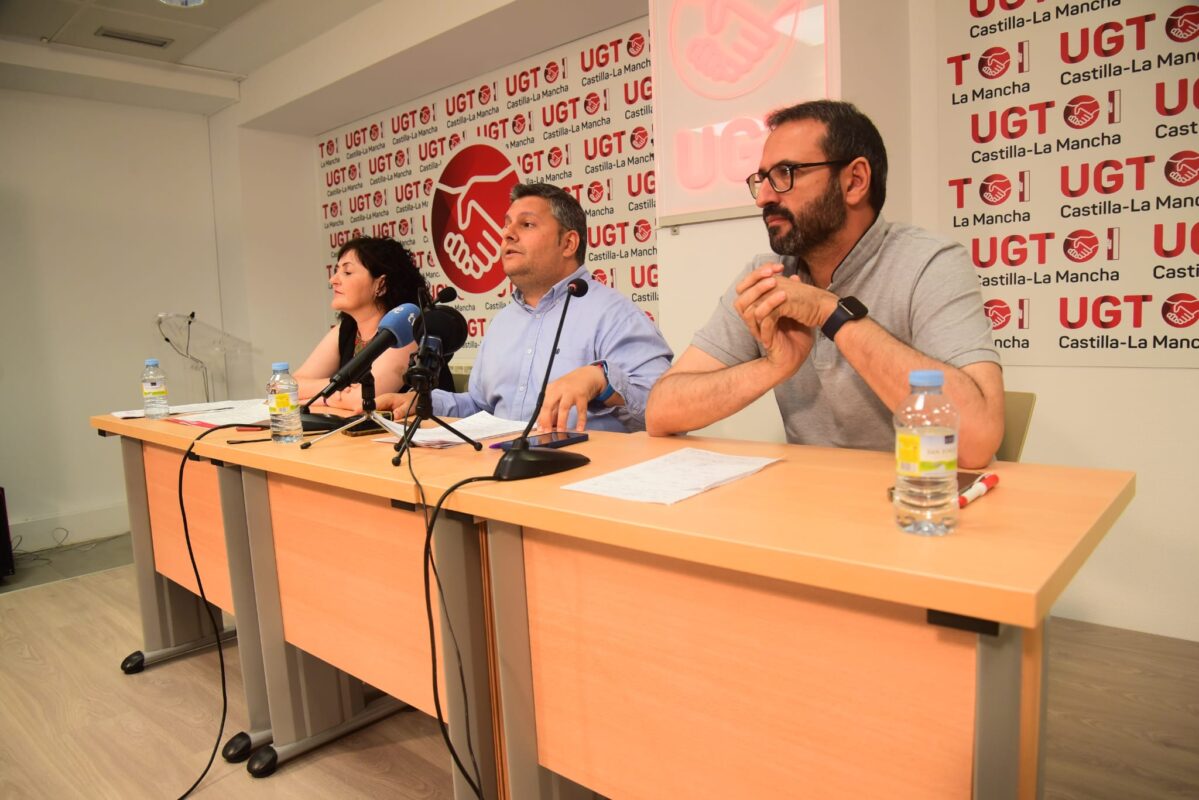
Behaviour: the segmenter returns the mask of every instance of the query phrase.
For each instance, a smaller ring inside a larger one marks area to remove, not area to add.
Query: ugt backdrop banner
[[[939,5],[941,226],[971,250],[996,341],[1009,364],[1171,367],[1199,367],[1199,86],[1199,5],[1158,0],[942,0]]]
[[[459,292],[454,305],[468,320],[469,339],[453,363],[471,365],[491,318],[509,302],[512,288],[501,266],[502,227],[511,188],[519,182],[540,181],[560,186],[579,199],[588,217],[587,264],[595,280],[622,291],[655,322],[658,306],[651,75],[647,22],[642,18],[322,134],[315,143],[320,179],[319,211],[327,268],[332,270],[338,248],[356,236],[392,237],[404,244],[436,292],[448,284]]]

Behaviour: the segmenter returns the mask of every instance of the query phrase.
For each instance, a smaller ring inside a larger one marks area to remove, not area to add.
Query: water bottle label
[[[956,474],[957,466],[957,442],[955,433],[930,433],[898,432],[896,442],[897,474],[909,477],[932,477]]]
[[[298,409],[299,405],[299,395],[297,390],[292,392],[275,392],[270,394],[269,398],[269,407],[271,415],[289,413]]]
[[[159,381],[144,381],[142,384],[142,394],[144,398],[153,397],[164,397],[168,394],[165,382]]]

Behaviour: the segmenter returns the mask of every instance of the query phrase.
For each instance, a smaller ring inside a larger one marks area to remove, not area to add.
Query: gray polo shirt
[[[986,361],[999,363],[999,355],[993,344],[990,324],[983,310],[979,284],[963,246],[913,226],[887,223],[880,215],[838,267],[827,289],[840,297],[855,296],[868,307],[869,316],[899,340],[928,356],[955,367]],[[817,331],[812,351],[795,375],[774,388],[788,442],[886,451],[895,447],[892,414],[838,350],[834,343]],[[707,324],[695,334],[692,344],[728,367],[764,356],[764,349],[755,341],[733,307],[736,286],[751,270],[765,263],[784,263],[784,275],[798,274],[805,283],[814,284],[806,266],[793,257],[759,254],[731,284]]]

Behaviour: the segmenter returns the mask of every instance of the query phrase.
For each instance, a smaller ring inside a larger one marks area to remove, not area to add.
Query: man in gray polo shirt
[[[746,180],[765,221],[773,254],[757,257],[737,278],[690,346],[654,387],[647,405],[647,429],[653,436],[690,431],[732,415],[773,388],[789,442],[881,450],[895,446],[891,413],[908,393],[908,373],[914,369],[941,369],[945,374],[945,391],[961,415],[959,464],[978,468],[991,460],[1003,435],[1003,379],[973,268],[961,245],[912,226],[888,223],[880,214],[885,199],[887,162],[884,144],[874,124],[851,104],[820,99],[772,113],[759,171]]]

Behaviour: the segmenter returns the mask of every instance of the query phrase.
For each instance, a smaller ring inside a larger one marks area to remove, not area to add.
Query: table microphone
[[[572,296],[581,297],[587,293],[589,286],[584,278],[576,278],[567,284],[563,308],[551,350],[547,367],[535,408],[525,429],[509,450],[503,454],[496,466],[493,476],[496,480],[505,481],[518,480],[556,473],[583,466],[591,461],[586,456],[560,449],[530,447],[528,443],[529,434],[542,408],[568,306]]]

